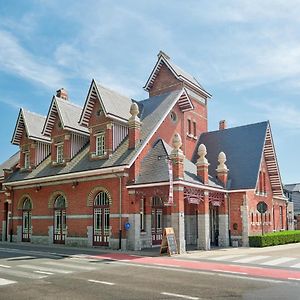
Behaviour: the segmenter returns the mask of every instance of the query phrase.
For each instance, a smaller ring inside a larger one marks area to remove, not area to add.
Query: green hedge
[[[252,247],[264,247],[278,245],[300,242],[300,230],[296,230],[294,231],[285,231],[270,233],[264,234],[266,235],[250,236],[249,239],[249,246]]]

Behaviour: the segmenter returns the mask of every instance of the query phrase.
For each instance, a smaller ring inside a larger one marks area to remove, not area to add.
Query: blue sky
[[[171,0],[153,1],[76,1],[52,0],[10,1],[0,0],[0,161],[4,161],[18,149],[10,144],[19,106],[41,114],[46,115],[52,96],[58,88],[66,87],[73,102],[83,105],[92,77],[103,84],[136,99],[146,98],[146,93],[142,89],[155,62],[157,53],[162,50],[169,54],[176,64],[195,76],[213,97],[209,104],[209,130],[216,130],[220,119],[226,119],[229,127],[266,120],[270,120],[283,183],[299,182],[300,114],[299,98],[300,94],[300,1],[273,0],[181,1]]]

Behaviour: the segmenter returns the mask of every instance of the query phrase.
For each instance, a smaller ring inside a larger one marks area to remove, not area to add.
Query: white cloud
[[[44,61],[34,56],[21,46],[19,42],[11,33],[1,30],[0,31],[0,69],[26,79],[43,85],[51,89],[56,88],[64,83],[65,79],[61,72],[56,68],[52,66],[50,61]]]
[[[272,101],[268,101],[264,100],[265,101],[258,101],[250,102],[250,105],[258,109],[258,113],[262,115],[267,119],[283,128],[299,133],[300,127],[300,109],[294,106],[287,102],[286,103],[276,104]],[[284,100],[281,101],[284,102]]]

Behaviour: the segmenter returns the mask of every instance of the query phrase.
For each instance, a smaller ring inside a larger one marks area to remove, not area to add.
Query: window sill
[[[53,167],[60,166],[65,166],[66,164],[65,160],[61,161],[63,162],[52,161],[52,165]]]
[[[96,153],[90,153],[90,159],[93,160],[101,160],[108,159],[108,155],[107,152],[104,152],[104,155],[96,155]]]

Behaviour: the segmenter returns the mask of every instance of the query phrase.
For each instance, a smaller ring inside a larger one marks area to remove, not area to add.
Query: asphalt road
[[[181,266],[179,260],[166,258],[160,260],[158,258],[131,256],[126,254],[114,253],[105,254],[104,252],[75,249],[43,247],[28,247],[17,244],[0,244],[0,299],[129,299],[277,299],[299,299],[300,281],[290,280],[278,280],[256,276],[244,276],[232,273],[227,273],[210,270],[204,271],[200,268],[191,268],[183,262],[192,262],[181,259]],[[227,265],[218,262],[220,268]]]

